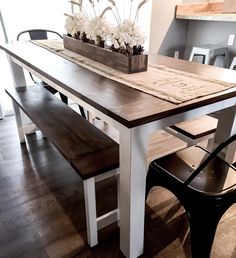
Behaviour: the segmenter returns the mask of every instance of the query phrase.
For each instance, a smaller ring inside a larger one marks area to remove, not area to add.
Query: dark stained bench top
[[[56,97],[42,87],[37,85],[38,86],[23,87],[15,88],[17,89],[6,90],[7,93],[15,102],[47,137],[64,157],[80,176],[83,180],[89,178],[116,168],[119,166],[119,145],[105,134],[91,124],[72,109],[66,105]]]

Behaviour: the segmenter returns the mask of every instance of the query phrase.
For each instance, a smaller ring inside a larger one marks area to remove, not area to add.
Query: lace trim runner
[[[44,48],[77,64],[101,75],[105,77],[121,83],[133,88],[173,103],[178,104],[197,98],[223,91],[236,86],[236,84],[227,83],[201,76],[169,68],[165,66],[157,65],[148,65],[148,72],[143,72],[132,74],[126,74],[102,64],[80,55],[64,48],[62,40],[38,40],[36,41],[30,41],[35,44]]]

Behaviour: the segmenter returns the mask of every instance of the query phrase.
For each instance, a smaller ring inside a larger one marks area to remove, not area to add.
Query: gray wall
[[[236,22],[201,21],[178,20],[174,18],[175,14],[175,6],[182,3],[205,2],[202,0],[172,0],[171,2],[164,0],[153,0],[152,17],[150,40],[150,53],[157,53],[168,56],[174,56],[174,51],[180,51],[180,58],[188,59],[190,52],[192,46],[204,44],[208,44],[227,45],[229,34],[236,34]],[[233,46],[229,46],[230,54],[230,62],[234,56],[236,56],[236,38]],[[222,58],[218,58],[214,64],[221,67],[223,62]],[[201,60],[196,58],[195,61],[201,62]]]
[[[182,4],[182,0],[152,0],[152,10],[150,32],[150,36],[149,53],[153,54],[157,54],[157,53],[170,56],[173,56],[175,50],[181,50],[185,49],[186,40],[187,36],[187,26],[188,22],[184,21],[176,20],[175,17],[175,8],[177,4]]]
[[[159,49],[158,54],[169,56],[173,57],[175,52],[175,51],[179,51],[180,55],[179,58],[184,58],[185,49],[186,45],[187,35],[188,21],[180,20],[176,20],[174,19],[170,25],[168,30],[165,36]]]

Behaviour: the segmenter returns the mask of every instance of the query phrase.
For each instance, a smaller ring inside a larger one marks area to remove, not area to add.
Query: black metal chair
[[[190,232],[191,250],[193,258],[209,258],[216,230],[218,223],[225,212],[230,206],[236,202],[236,170],[234,166],[221,159],[218,154],[229,144],[236,140],[236,135],[232,135],[229,139],[222,143],[211,153],[205,149],[199,146],[193,146],[180,151],[174,154],[169,155],[153,161],[150,165],[147,177],[146,186],[146,197],[153,186],[161,186],[172,192],[179,200],[185,209],[189,218]]]
[[[31,30],[27,30],[20,32],[17,36],[17,40],[23,39],[34,40],[42,40],[50,38],[62,38],[62,37],[58,32],[50,30],[40,29],[29,29]],[[50,86],[45,82],[41,80],[36,80],[31,73],[29,73],[31,78],[33,82],[41,85],[53,94],[56,94],[58,91],[54,89],[54,88]],[[63,94],[59,92],[60,97],[62,101],[66,104],[68,104],[68,97]],[[86,118],[85,112],[83,108],[79,105],[78,105],[82,117]]]

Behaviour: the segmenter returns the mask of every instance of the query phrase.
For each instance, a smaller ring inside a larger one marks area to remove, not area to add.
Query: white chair
[[[228,47],[223,46],[219,46],[210,44],[204,44],[206,45],[194,46],[193,45],[192,50],[189,59],[189,61],[193,61],[194,57],[197,56],[202,56],[202,62],[203,64],[214,65],[215,58],[218,56],[223,56],[224,58],[224,60],[223,67],[228,68],[229,58],[229,54]]]
[[[231,63],[230,68],[230,69],[234,70],[236,67],[236,57],[234,57]]]
[[[202,117],[188,121],[185,121],[167,128],[166,131],[186,142],[190,146],[194,145],[200,142],[207,140],[207,148],[210,149],[212,148],[212,142],[217,126],[218,122],[217,118],[207,115]],[[208,44],[198,46],[193,46],[190,56],[189,61],[193,61],[194,56],[203,56],[202,63],[204,64],[213,65],[214,61],[217,56],[224,56],[224,67],[228,67],[229,53],[227,47]]]

